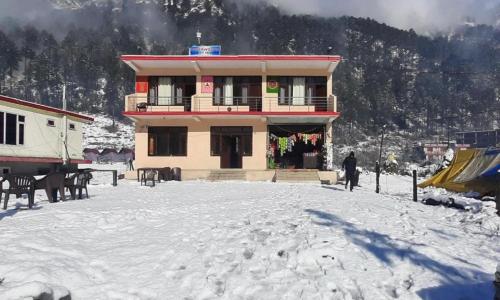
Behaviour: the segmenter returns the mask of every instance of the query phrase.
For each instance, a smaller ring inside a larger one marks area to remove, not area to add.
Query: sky
[[[255,2],[264,1],[277,6],[283,11],[293,14],[312,14],[326,17],[346,15],[360,17],[368,17],[395,27],[403,29],[415,29],[418,33],[425,34],[448,32],[468,19],[480,23],[500,26],[500,0],[232,0],[240,3],[245,2]],[[0,0],[0,19],[7,16],[15,18],[40,22],[48,22],[55,17],[48,0]]]
[[[473,19],[476,23],[480,23],[493,25],[500,20],[500,0],[265,0],[290,13],[299,14],[314,14],[324,16],[339,16],[346,15],[360,17],[368,17],[398,28],[407,29],[413,28],[420,33],[432,33],[452,30],[458,25],[463,24],[464,20]],[[261,0],[238,0],[242,1],[252,1],[257,2]]]

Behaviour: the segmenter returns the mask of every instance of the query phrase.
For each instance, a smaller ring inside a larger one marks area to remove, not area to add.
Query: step
[[[207,180],[212,181],[242,181],[246,180],[246,171],[240,170],[212,170],[207,178]]]
[[[316,170],[277,170],[276,173],[276,181],[279,182],[315,182],[319,183],[320,181],[318,173]]]

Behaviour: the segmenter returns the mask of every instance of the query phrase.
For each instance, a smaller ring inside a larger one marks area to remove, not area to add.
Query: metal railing
[[[126,97],[126,111],[142,111],[149,112],[153,111],[176,112],[278,112],[337,112],[337,104],[336,97],[332,95],[328,97],[234,97],[219,97],[203,96],[181,97],[153,97],[130,95]]]

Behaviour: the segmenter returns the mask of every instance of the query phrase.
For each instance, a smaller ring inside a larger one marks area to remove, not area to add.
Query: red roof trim
[[[233,55],[211,56],[199,56],[153,55],[121,55],[121,61],[131,61],[135,60],[150,61],[229,61],[233,60],[254,61],[261,61],[265,60],[272,61],[326,61],[338,62],[342,59],[341,56],[312,55]]]
[[[60,158],[35,157],[24,157],[4,156],[0,156],[0,162],[19,162],[40,163],[63,163],[63,160]],[[91,163],[91,161],[90,160],[80,159],[70,159],[69,162],[72,163],[80,164],[85,163]]]
[[[77,118],[90,121],[94,121],[95,120],[91,117],[68,111],[48,106],[31,102],[15,98],[0,95],[0,101],[3,101],[15,104],[21,105],[38,109],[51,112],[63,114]]]
[[[216,115],[239,115],[244,116],[248,115],[253,116],[310,116],[340,116],[340,112],[250,112],[188,112],[165,112],[158,111],[154,112],[123,112],[123,116],[160,116],[164,115],[179,116],[193,116]]]

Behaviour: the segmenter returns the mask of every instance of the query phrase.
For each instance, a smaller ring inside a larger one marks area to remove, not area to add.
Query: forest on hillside
[[[343,124],[351,124],[371,133],[384,124],[396,130],[402,130],[425,136],[456,130],[473,130],[499,128],[500,122],[500,30],[485,25],[465,26],[449,34],[431,37],[419,35],[412,30],[401,30],[367,19],[350,17],[330,18],[285,14],[275,7],[267,5],[237,4],[227,0],[203,0],[189,1],[175,0],[140,3],[125,0],[120,4],[88,5],[77,10],[59,11],[57,15],[66,14],[75,22],[65,22],[56,30],[42,30],[35,24],[20,23],[13,17],[0,20],[0,94],[7,95],[58,107],[62,106],[62,86],[66,85],[69,108],[81,112],[104,112],[120,119],[125,95],[133,92],[134,74],[119,58],[121,54],[186,54],[188,47],[196,42],[195,33],[199,29],[203,34],[203,44],[222,44],[223,54],[339,54],[344,59],[335,72],[334,93],[338,96]]]

